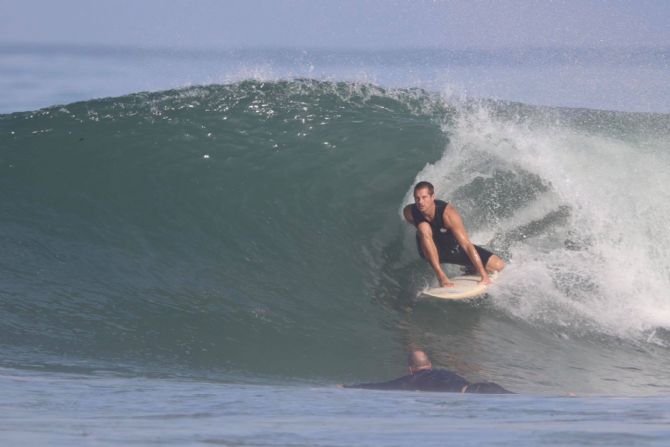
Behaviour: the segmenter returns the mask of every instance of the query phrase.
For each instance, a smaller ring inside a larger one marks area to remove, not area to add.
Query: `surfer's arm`
[[[406,221],[411,224],[414,225],[414,220],[412,215],[411,208],[412,205],[406,205],[403,210],[403,215]]]
[[[448,278],[442,269],[440,263],[438,251],[432,236],[432,230],[430,226],[427,222],[421,222],[417,227],[417,232],[422,251],[426,259],[433,269],[442,287],[450,287],[454,285]]]
[[[448,278],[442,269],[439,261],[439,257],[435,243],[432,238],[432,231],[430,227],[427,223],[422,223],[417,226],[417,232],[423,253],[426,258],[433,269],[442,287],[443,286],[448,287],[453,285]],[[415,225],[411,210],[411,205],[407,205],[403,210],[404,217],[408,223]]]
[[[482,279],[481,284],[490,284],[490,279],[488,274],[474,245],[471,241],[470,241],[459,213],[449,204],[445,209],[443,216],[443,220],[448,229],[452,232],[458,243],[463,249],[475,267]]]

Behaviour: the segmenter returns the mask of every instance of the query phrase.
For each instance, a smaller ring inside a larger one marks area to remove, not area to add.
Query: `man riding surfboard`
[[[415,204],[406,205],[402,212],[406,220],[417,228],[417,246],[420,256],[428,262],[434,271],[442,287],[449,287],[454,286],[442,269],[441,263],[449,263],[474,268],[481,277],[480,284],[490,284],[489,273],[501,271],[505,266],[504,261],[496,255],[485,249],[471,243],[459,214],[451,204],[434,198],[434,186],[425,180],[415,184],[413,195]]]

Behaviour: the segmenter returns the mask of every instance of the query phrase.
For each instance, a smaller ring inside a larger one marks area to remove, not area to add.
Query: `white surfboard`
[[[449,280],[454,283],[454,287],[443,287],[429,288],[422,291],[421,294],[424,297],[451,300],[467,300],[481,295],[485,293],[488,287],[489,286],[479,284],[482,278],[478,275],[465,275],[452,278]],[[492,276],[489,277],[493,280]]]

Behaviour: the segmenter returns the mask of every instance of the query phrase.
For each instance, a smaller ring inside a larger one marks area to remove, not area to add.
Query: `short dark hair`
[[[422,189],[428,189],[430,195],[434,195],[434,187],[430,182],[426,181],[421,181],[416,184],[414,188],[414,190],[415,194],[417,190]]]

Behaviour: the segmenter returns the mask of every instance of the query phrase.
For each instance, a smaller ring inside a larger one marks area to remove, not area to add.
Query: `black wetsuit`
[[[346,386],[348,388],[355,388],[381,390],[433,391],[440,392],[458,392],[477,393],[500,394],[508,394],[512,393],[494,383],[484,382],[472,384],[462,377],[450,371],[441,369],[431,369],[416,372],[387,382],[375,383],[369,383]]]
[[[441,200],[435,200],[435,216],[432,222],[428,221],[415,204],[411,205],[411,211],[415,227],[421,223],[426,222],[431,226],[432,232],[432,236],[438,251],[440,263],[444,263],[455,264],[465,266],[474,266],[469,257],[458,243],[452,232],[446,228],[443,219],[443,215],[448,203]],[[476,245],[475,246],[483,264],[485,267],[489,259],[493,254],[489,251]],[[426,258],[421,247],[419,235],[417,231],[416,240],[419,254],[424,260]]]

